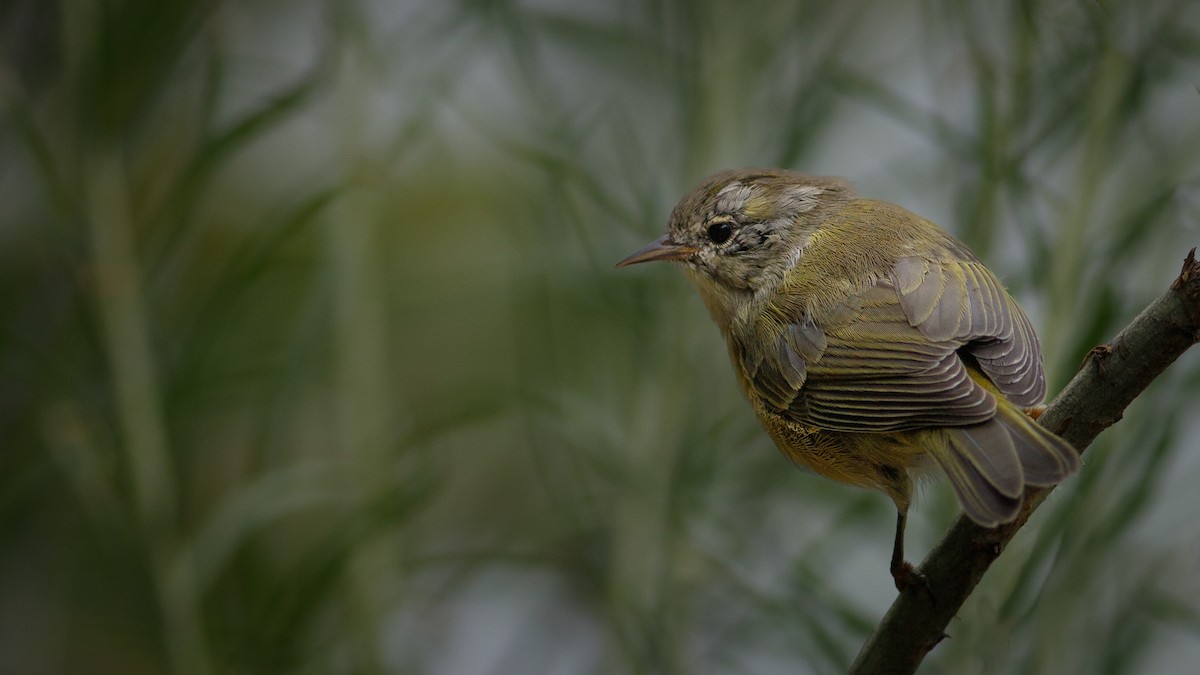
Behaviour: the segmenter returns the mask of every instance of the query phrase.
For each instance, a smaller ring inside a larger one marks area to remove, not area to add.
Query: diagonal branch
[[[1200,338],[1200,267],[1193,248],[1185,259],[1181,273],[1166,292],[1133,320],[1112,342],[1092,349],[1079,372],[1050,404],[1038,420],[1083,452],[1105,428],[1120,420],[1124,409],[1161,373]],[[946,626],[1000,553],[1053,488],[1028,490],[1022,512],[1014,522],[987,530],[961,517],[918,568],[927,578],[930,593],[915,588],[900,594],[863,647],[849,673],[913,674],[927,653],[943,638]]]

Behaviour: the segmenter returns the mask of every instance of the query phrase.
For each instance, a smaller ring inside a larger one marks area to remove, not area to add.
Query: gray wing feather
[[[855,308],[822,329],[806,318],[787,326],[778,337],[777,356],[741,362],[761,399],[779,414],[801,423],[835,431],[879,432],[977,424],[995,416],[996,400],[970,378],[953,342],[932,342],[908,321],[899,304],[897,291],[889,280],[882,280],[846,304]]]
[[[980,367],[1004,395],[1018,405],[1031,406],[1040,402],[1045,395],[1045,383],[1038,341],[1027,318],[990,271],[976,260],[937,261],[911,256],[900,259],[893,268],[892,277],[900,297],[900,304],[910,322],[932,341],[954,341],[978,361]]]

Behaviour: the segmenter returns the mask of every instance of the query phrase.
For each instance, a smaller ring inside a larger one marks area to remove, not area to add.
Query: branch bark
[[[1106,428],[1119,421],[1125,408],[1160,374],[1184,352],[1200,340],[1200,267],[1193,248],[1187,255],[1181,273],[1166,292],[1133,320],[1111,343],[1092,348],[1079,372],[1041,414],[1040,423],[1056,432],[1082,452]],[[927,653],[945,637],[944,629],[988,569],[1053,488],[1028,490],[1021,513],[1014,522],[987,530],[961,516],[918,568],[928,581],[929,593],[914,588],[901,593],[865,644],[848,672],[852,674],[913,674]]]

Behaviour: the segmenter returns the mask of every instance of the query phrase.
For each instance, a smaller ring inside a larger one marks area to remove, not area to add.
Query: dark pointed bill
[[[617,268],[639,263],[661,260],[682,260],[696,252],[696,248],[689,246],[677,244],[672,241],[669,234],[665,234],[653,242],[630,255],[616,264]]]

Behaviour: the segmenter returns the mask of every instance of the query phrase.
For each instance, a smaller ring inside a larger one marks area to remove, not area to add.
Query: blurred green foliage
[[[427,1],[9,0],[0,3],[0,593],[0,672],[836,673],[844,669],[894,594],[885,568],[893,520],[888,500],[800,473],[778,456],[739,397],[717,332],[677,270],[612,270],[615,260],[660,232],[673,201],[704,174],[732,165],[775,165],[855,177],[861,193],[897,201],[955,230],[1002,275],[1036,320],[1056,386],[1168,284],[1187,248],[1200,242],[1200,4],[1183,1],[733,3],[645,0],[601,3],[498,0]],[[1194,353],[1175,365],[1088,454],[1086,470],[1059,490],[980,586],[927,664],[927,672],[1180,672],[1200,658],[1200,549],[1197,443],[1200,366]],[[909,547],[919,557],[956,513],[947,486],[932,481],[911,518]]]

